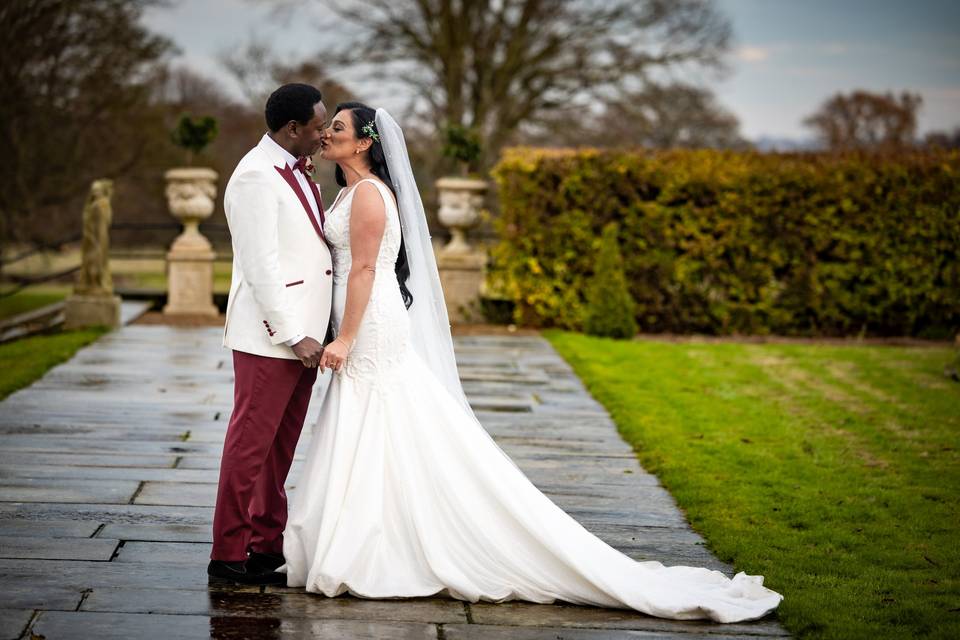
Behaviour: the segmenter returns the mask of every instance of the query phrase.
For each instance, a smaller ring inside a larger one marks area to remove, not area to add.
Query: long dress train
[[[777,608],[783,596],[763,586],[763,577],[739,573],[731,579],[716,570],[635,561],[594,536],[539,491],[469,413],[440,383],[409,343],[409,320],[393,270],[400,246],[400,226],[394,201],[387,186],[374,181],[386,201],[387,224],[378,259],[374,286],[354,347],[342,371],[332,377],[295,491],[283,543],[288,584],[332,597],[347,592],[367,599],[443,595],[473,602],[518,599],[539,603],[566,602],[636,610],[663,618],[735,622],[760,618]],[[325,233],[334,250],[334,325],[337,330],[343,314],[350,261],[349,218],[353,189],[328,212]]]

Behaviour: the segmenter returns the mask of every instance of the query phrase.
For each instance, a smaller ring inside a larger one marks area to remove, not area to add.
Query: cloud
[[[950,101],[960,104],[960,86],[940,86],[934,87],[921,88],[920,91],[923,95],[929,95],[939,100]]]
[[[766,48],[754,46],[744,46],[737,49],[736,56],[741,60],[747,62],[761,62],[767,60],[770,54],[770,50]]]
[[[758,45],[745,45],[735,50],[735,57],[744,62],[751,63],[765,62],[775,56],[779,59],[786,55],[797,54],[826,56],[830,57],[843,56],[849,54],[854,50],[855,46],[841,41],[810,42],[780,41],[767,44],[762,46]]]
[[[822,43],[818,48],[818,49],[821,54],[829,56],[837,56],[846,54],[849,50],[848,45],[838,42]]]
[[[934,130],[946,130],[951,131],[960,127],[960,86],[954,85],[933,86],[919,87],[914,90],[920,93],[924,101],[918,116],[919,130],[923,133]]]

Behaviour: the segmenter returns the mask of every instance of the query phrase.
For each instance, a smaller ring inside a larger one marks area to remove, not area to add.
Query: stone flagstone
[[[205,573],[220,451],[232,403],[232,366],[229,352],[220,347],[220,329],[132,325],[108,335],[0,404],[0,576],[5,586],[0,612],[0,638],[231,638],[410,638],[481,639],[738,638],[787,635],[774,617],[758,622],[734,625],[662,620],[629,611],[565,605],[465,603],[445,598],[370,601],[346,596],[331,599],[281,587],[208,587]],[[538,337],[472,336],[455,340],[466,392],[485,428],[541,490],[603,540],[636,559],[710,567],[732,575],[732,568],[715,559],[655,477],[644,471],[606,413],[547,342]],[[320,403],[313,402],[288,484],[295,486]]]

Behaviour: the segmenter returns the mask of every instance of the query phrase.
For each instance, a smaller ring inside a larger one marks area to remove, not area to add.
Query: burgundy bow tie
[[[309,176],[313,168],[312,164],[307,156],[303,156],[298,159],[293,168],[298,169],[306,175]]]

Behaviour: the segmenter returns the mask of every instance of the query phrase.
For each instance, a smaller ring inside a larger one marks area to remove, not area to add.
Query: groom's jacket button
[[[332,273],[332,271],[328,269],[328,270],[325,271],[326,276],[327,275],[331,275]]]
[[[300,280],[288,283],[284,286],[289,287],[290,287],[302,284],[304,283],[304,280]]]

